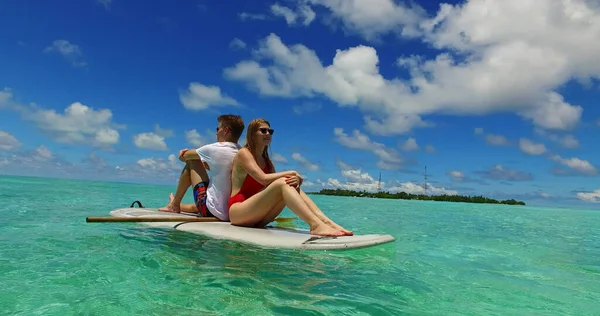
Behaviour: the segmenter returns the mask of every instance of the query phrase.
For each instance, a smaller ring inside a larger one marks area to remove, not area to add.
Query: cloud
[[[292,155],[292,159],[293,159],[297,162],[304,168],[311,171],[319,171],[320,167],[317,165],[311,162],[300,154],[298,153],[293,153]]]
[[[489,134],[485,136],[485,139],[488,144],[496,146],[501,146],[508,145],[509,143],[507,139],[504,136],[500,135]]]
[[[120,135],[117,129],[121,129],[125,126],[112,122],[112,112],[108,109],[102,109],[96,110],[79,102],[75,102],[68,106],[63,113],[58,113],[54,110],[47,110],[34,106],[27,107],[19,105],[18,109],[24,119],[31,122],[48,137],[58,142],[68,144],[76,144],[87,145],[104,149],[110,149],[119,142]]]
[[[299,24],[306,26],[310,25],[314,19],[315,19],[316,15],[309,5],[302,3],[298,3],[295,11],[285,6],[283,6],[277,3],[275,3],[270,6],[270,11],[274,16],[283,17],[286,21],[289,26],[293,26]]]
[[[110,8],[110,4],[111,5],[113,0],[97,0],[97,3],[101,5],[107,10]]]
[[[16,149],[20,147],[22,143],[18,140],[11,134],[5,131],[0,131],[0,151],[8,151]]]
[[[69,144],[87,145],[105,150],[112,150],[113,146],[119,143],[120,136],[117,129],[124,129],[126,125],[114,123],[111,109],[95,109],[76,101],[64,109],[63,113],[59,113],[52,109],[45,109],[35,104],[23,105],[14,102],[12,93],[10,89],[5,88],[0,94],[0,108],[4,108],[18,112],[24,120],[32,123],[47,137],[60,143]]]
[[[319,111],[322,107],[320,103],[312,102],[305,102],[300,105],[296,105],[292,107],[293,112],[296,114],[300,115],[314,112]]]
[[[338,189],[358,191],[376,192],[379,190],[393,193],[400,192],[404,192],[414,194],[419,194],[440,195],[442,194],[455,195],[459,193],[457,191],[435,186],[427,182],[427,190],[419,184],[411,182],[407,182],[391,181],[387,184],[384,182],[379,183],[379,179],[375,180],[368,172],[364,172],[359,168],[355,168],[338,159],[336,163],[340,168],[341,173],[343,180],[333,178],[329,178],[326,182],[317,181],[321,186],[329,188]]]
[[[548,159],[568,168],[555,167],[552,171],[554,175],[576,175],[593,176],[598,174],[596,167],[592,165],[589,161],[574,157],[567,159],[555,154],[551,154],[543,143],[536,143],[527,138],[519,138],[519,149],[523,152],[530,155],[541,155],[546,154]],[[538,129],[536,129],[535,133],[541,136],[546,137],[560,144],[565,148],[574,148],[579,145],[578,141],[571,135],[561,136]],[[476,135],[485,135],[483,128],[475,128],[474,131]],[[495,142],[494,144],[505,144],[510,145],[509,141],[502,137],[502,141]],[[519,173],[523,179],[528,178],[524,175],[531,173]],[[501,171],[496,169],[495,173],[499,173]],[[490,136],[492,134],[487,134],[486,137]],[[517,176],[517,174],[512,175]]]
[[[100,170],[104,170],[110,168],[109,164],[106,161],[106,160],[95,151],[91,151],[88,155],[88,156],[84,157],[81,162],[86,165],[90,166],[95,169]]]
[[[489,184],[480,179],[471,177],[466,175],[463,171],[457,170],[452,170],[447,173],[449,177],[453,182],[468,183],[478,183],[482,185],[487,185]]]
[[[513,181],[530,181],[534,179],[532,173],[515,170],[510,169],[498,164],[485,171],[479,171],[475,173],[482,175],[481,177],[494,180]]]
[[[538,128],[533,131],[539,136],[547,138],[552,141],[558,143],[561,147],[569,149],[575,149],[579,147],[579,141],[573,135],[569,134],[562,136],[552,133],[546,131]]]
[[[370,152],[380,158],[376,165],[382,169],[395,170],[400,169],[404,161],[400,154],[395,150],[387,147],[383,144],[371,141],[371,140],[368,136],[363,134],[358,130],[354,129],[351,136],[345,133],[342,128],[334,128],[335,141],[348,148],[366,151]]]
[[[133,142],[135,146],[139,148],[160,151],[164,151],[168,149],[165,139],[173,136],[172,130],[165,129],[161,129],[157,123],[154,128],[154,132],[146,132],[137,134],[133,136]]]
[[[464,180],[465,179],[465,175],[464,172],[456,170],[452,170],[454,171],[450,171],[448,174],[452,179],[453,181],[460,182]]]
[[[436,151],[436,150],[432,145],[428,145],[425,147],[425,151],[429,153],[435,153]]]
[[[133,141],[135,146],[142,149],[148,149],[152,150],[163,151],[167,150],[167,146],[164,138],[151,132],[137,134],[133,136]]]
[[[172,129],[164,129],[159,126],[159,124],[155,124],[154,127],[154,133],[164,138],[174,137],[174,133]]]
[[[411,137],[407,139],[400,147],[402,150],[411,152],[414,151],[419,151],[419,146],[417,143],[415,138]]]
[[[79,167],[61,157],[53,154],[45,145],[41,145],[34,149],[21,149],[16,152],[8,153],[9,152],[0,153],[0,173],[5,174],[15,174],[31,176],[39,176],[41,175],[53,177],[66,177],[71,176],[76,173],[83,174],[85,170]]]
[[[600,203],[600,189],[598,189],[591,192],[579,192],[576,194],[577,198],[583,201],[594,203]]]
[[[507,139],[507,138],[501,135],[494,134],[488,133],[486,134],[483,128],[479,127],[474,129],[474,134],[477,135],[483,135],[484,138],[487,144],[494,146],[506,146],[510,145],[510,143]]]
[[[369,173],[363,173],[360,168],[355,169],[340,160],[335,163],[340,167],[341,173],[344,178],[347,182],[361,184],[374,184],[375,182],[374,178],[369,175]]]
[[[87,66],[87,62],[83,61],[83,56],[81,48],[77,45],[63,39],[55,40],[52,44],[44,49],[44,52],[48,53],[51,52],[56,52],[60,54],[65,59],[70,62],[73,67],[83,67]]]
[[[486,136],[485,134],[485,139],[488,144],[495,146],[502,146],[509,145],[509,143],[507,139],[504,136],[500,135],[491,134],[487,134]]]
[[[160,171],[177,170],[181,168],[178,164],[178,161],[174,154],[170,154],[167,159],[161,158],[147,158],[139,159],[137,162],[138,165],[146,170],[152,171],[152,172],[156,171]]]
[[[339,21],[347,33],[354,33],[359,35],[368,40],[377,40],[382,35],[391,31],[404,36],[410,37],[418,35],[418,24],[424,17],[425,11],[416,5],[411,7],[405,4],[390,0],[373,0],[369,1],[359,0],[308,0],[309,3],[315,6],[323,7],[330,11],[334,21]]]
[[[244,12],[240,13],[239,12],[238,16],[242,21],[251,20],[266,20],[267,18],[267,16],[263,14],[256,14]]]
[[[39,157],[42,159],[51,159],[54,157],[52,152],[45,146],[44,145],[40,145],[35,151],[37,155],[37,157]]]
[[[204,145],[209,143],[207,138],[199,134],[196,129],[191,129],[193,130],[186,130],[184,133],[186,141],[187,142],[196,148],[198,148]]]
[[[589,161],[580,159],[576,157],[568,158],[564,158],[558,155],[552,155],[549,159],[562,165],[568,168],[568,170],[563,169],[559,168],[554,169],[554,174],[559,175],[568,175],[572,174],[579,175],[586,175],[590,176],[599,174],[596,167],[592,165]]]
[[[521,138],[519,141],[519,147],[521,151],[529,155],[540,155],[546,153],[546,148],[544,144],[542,143],[535,143],[530,140],[526,138]]]
[[[12,100],[13,96],[12,90],[9,88],[6,87],[1,90],[0,91],[0,108],[1,108],[7,105],[8,102]]]
[[[600,9],[589,1],[579,0],[566,1],[544,0],[524,3],[520,0],[500,1],[471,1],[456,5],[442,4],[436,16],[427,17],[387,0],[379,7],[369,2],[366,9],[357,2],[335,1],[309,1],[312,5],[320,2],[347,25],[363,25],[361,21],[368,21],[377,35],[398,29],[398,24],[405,26],[403,35],[420,40],[441,51],[433,59],[426,56],[399,56],[397,64],[402,72],[407,71],[410,78],[391,77],[385,79],[378,70],[379,56],[373,47],[362,45],[337,50],[332,61],[321,61],[314,50],[300,44],[286,44],[274,33],[261,40],[252,59],[243,61],[224,70],[226,78],[244,83],[248,88],[266,96],[283,97],[315,97],[324,96],[344,107],[357,107],[363,112],[366,128],[373,133],[388,135],[403,133],[418,127],[433,126],[423,117],[431,114],[460,115],[480,115],[498,113],[511,113],[542,129],[571,130],[579,124],[583,111],[581,106],[568,103],[557,91],[572,79],[582,82],[600,76],[600,65],[595,61],[600,52],[600,43],[594,40],[600,37]],[[396,11],[405,13],[409,18],[398,19]],[[372,25],[374,19],[364,19],[365,15],[383,21]]]
[[[405,192],[411,194],[441,195],[458,195],[458,191],[435,186],[430,183],[427,183],[426,188],[417,183],[411,182],[405,182],[403,183],[399,183],[390,187],[388,190],[390,192]]]
[[[278,163],[287,163],[288,161],[285,157],[280,154],[276,153],[275,152],[271,158],[273,162]]]
[[[235,50],[247,48],[245,47],[247,46],[245,42],[238,38],[235,38],[230,42],[229,47]]]
[[[240,105],[238,101],[222,93],[219,87],[215,86],[208,86],[195,82],[191,82],[187,90],[179,93],[180,100],[186,109],[193,110],[205,110],[210,107],[225,106],[229,105],[234,106]]]

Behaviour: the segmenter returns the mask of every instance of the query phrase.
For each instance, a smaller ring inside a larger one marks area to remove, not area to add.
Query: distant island
[[[494,204],[519,205],[525,205],[525,203],[514,199],[504,200],[499,200],[488,198],[481,196],[444,195],[437,195],[411,194],[404,192],[395,193],[381,192],[374,193],[363,191],[359,192],[351,190],[331,189],[323,189],[318,192],[311,192],[310,194],[322,195],[339,196],[364,197],[371,198],[401,199],[406,200],[442,201],[447,202],[460,202],[471,203]]]

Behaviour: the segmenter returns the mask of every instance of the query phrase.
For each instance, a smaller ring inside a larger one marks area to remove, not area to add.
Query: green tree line
[[[413,194],[402,192],[395,193],[385,192],[379,192],[375,193],[364,191],[359,191],[336,189],[323,189],[318,192],[311,192],[311,194],[323,195],[340,196],[365,197],[374,198],[399,199],[408,200],[442,201],[449,202],[481,203],[488,204],[526,205],[525,203],[514,199],[504,200],[498,200],[489,198],[482,196],[444,195],[435,195]]]

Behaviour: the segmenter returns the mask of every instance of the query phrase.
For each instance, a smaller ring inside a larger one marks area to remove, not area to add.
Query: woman
[[[232,169],[232,189],[229,204],[230,223],[234,225],[253,227],[263,227],[274,220],[282,211],[285,206],[289,208],[310,226],[310,233],[315,235],[328,236],[354,235],[351,231],[346,230],[329,219],[300,188],[303,179],[294,171],[276,172],[267,152],[274,130],[270,128],[269,122],[263,119],[254,119],[248,126],[246,135],[247,143],[234,157]]]

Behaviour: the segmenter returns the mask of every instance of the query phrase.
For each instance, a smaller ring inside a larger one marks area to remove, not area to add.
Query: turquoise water
[[[315,202],[335,220],[359,234],[388,233],[396,237],[396,242],[370,248],[337,252],[266,249],[175,231],[144,228],[133,223],[85,223],[85,216],[107,216],[111,209],[130,205],[133,200],[141,200],[145,206],[161,206],[174,188],[160,186],[0,176],[0,311],[7,315],[590,315],[600,314],[600,212],[595,211],[448,203],[314,196]],[[283,216],[294,216],[287,208]]]

